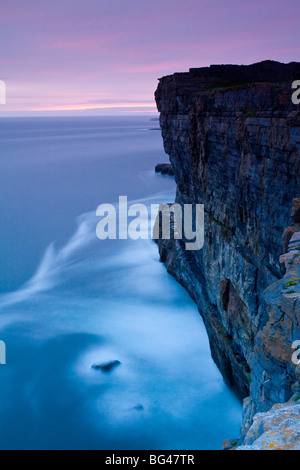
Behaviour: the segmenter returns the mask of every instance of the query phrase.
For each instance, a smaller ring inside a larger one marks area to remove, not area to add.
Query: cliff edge
[[[200,251],[186,251],[181,240],[158,240],[160,255],[168,270],[187,290],[197,304],[207,329],[213,358],[221,371],[227,384],[235,389],[240,398],[245,400],[241,443],[247,434],[257,412],[268,412],[274,404],[288,402],[297,388],[299,368],[292,361],[292,343],[300,339],[300,274],[299,270],[300,250],[299,238],[300,226],[300,107],[292,103],[292,82],[300,78],[300,63],[282,64],[271,60],[248,66],[224,65],[196,69],[161,78],[155,96],[160,116],[160,122],[165,150],[171,161],[177,187],[176,203],[205,204],[205,245]]]

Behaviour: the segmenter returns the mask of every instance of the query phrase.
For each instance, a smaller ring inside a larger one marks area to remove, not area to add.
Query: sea
[[[154,173],[156,163],[167,163],[158,121],[148,116],[110,117],[82,117],[0,118],[0,340],[6,344],[6,364],[0,365],[0,449],[164,450],[221,449],[224,439],[238,437],[241,423],[241,404],[225,383],[212,359],[205,327],[196,306],[187,293],[167,272],[159,257],[157,246],[150,237],[142,239],[101,240],[96,236],[97,207],[102,204],[117,204],[120,196],[127,196],[129,203],[141,203],[147,206],[175,201],[175,187],[174,178]],[[119,360],[118,365],[110,370],[91,367]]]

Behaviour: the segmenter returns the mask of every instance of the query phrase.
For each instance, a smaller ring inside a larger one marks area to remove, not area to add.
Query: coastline
[[[205,207],[206,243],[200,252],[187,253],[179,240],[158,240],[160,256],[170,274],[185,287],[197,305],[206,327],[214,360],[221,371],[225,381],[244,401],[243,424],[239,444],[243,442],[256,414],[269,411],[273,405],[289,401],[299,385],[298,369],[291,359],[293,342],[300,338],[299,319],[300,291],[289,294],[286,290],[291,275],[284,265],[282,254],[293,248],[289,244],[299,230],[300,166],[299,162],[300,130],[297,109],[291,99],[291,82],[297,78],[300,68],[300,63],[282,64],[277,62],[267,61],[249,66],[213,66],[161,78],[155,95],[159,111],[164,147],[174,171],[177,187],[176,204],[203,203]],[[293,275],[298,290],[298,277]],[[292,267],[297,270],[297,259]]]

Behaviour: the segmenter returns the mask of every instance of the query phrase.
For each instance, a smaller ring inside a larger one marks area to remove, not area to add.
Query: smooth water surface
[[[95,118],[0,119],[0,260],[0,339],[5,341],[7,349],[7,365],[0,366],[0,449],[220,449],[224,439],[238,437],[241,417],[241,405],[224,384],[221,376],[211,358],[205,328],[195,305],[184,290],[166,271],[160,262],[156,245],[150,240],[99,240],[96,236],[96,208],[101,203],[117,203],[119,195],[127,195],[129,202],[142,202],[147,205],[174,201],[175,184],[172,178],[154,174],[155,163],[167,161],[157,123],[147,118]],[[92,369],[92,365],[118,359],[122,364],[108,373]]]

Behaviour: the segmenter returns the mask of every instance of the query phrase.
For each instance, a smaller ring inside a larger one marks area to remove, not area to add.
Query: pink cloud
[[[246,0],[242,2],[238,0],[164,0],[154,0],[147,2],[136,0],[63,0],[1,0],[0,30],[4,40],[0,42],[1,73],[10,90],[7,110],[25,106],[29,103],[39,103],[40,107],[72,105],[98,99],[111,99],[152,100],[158,77],[178,71],[185,71],[192,67],[228,62],[247,63],[270,58],[287,62],[299,58],[300,45],[297,40],[298,34],[299,1],[293,0]]]

